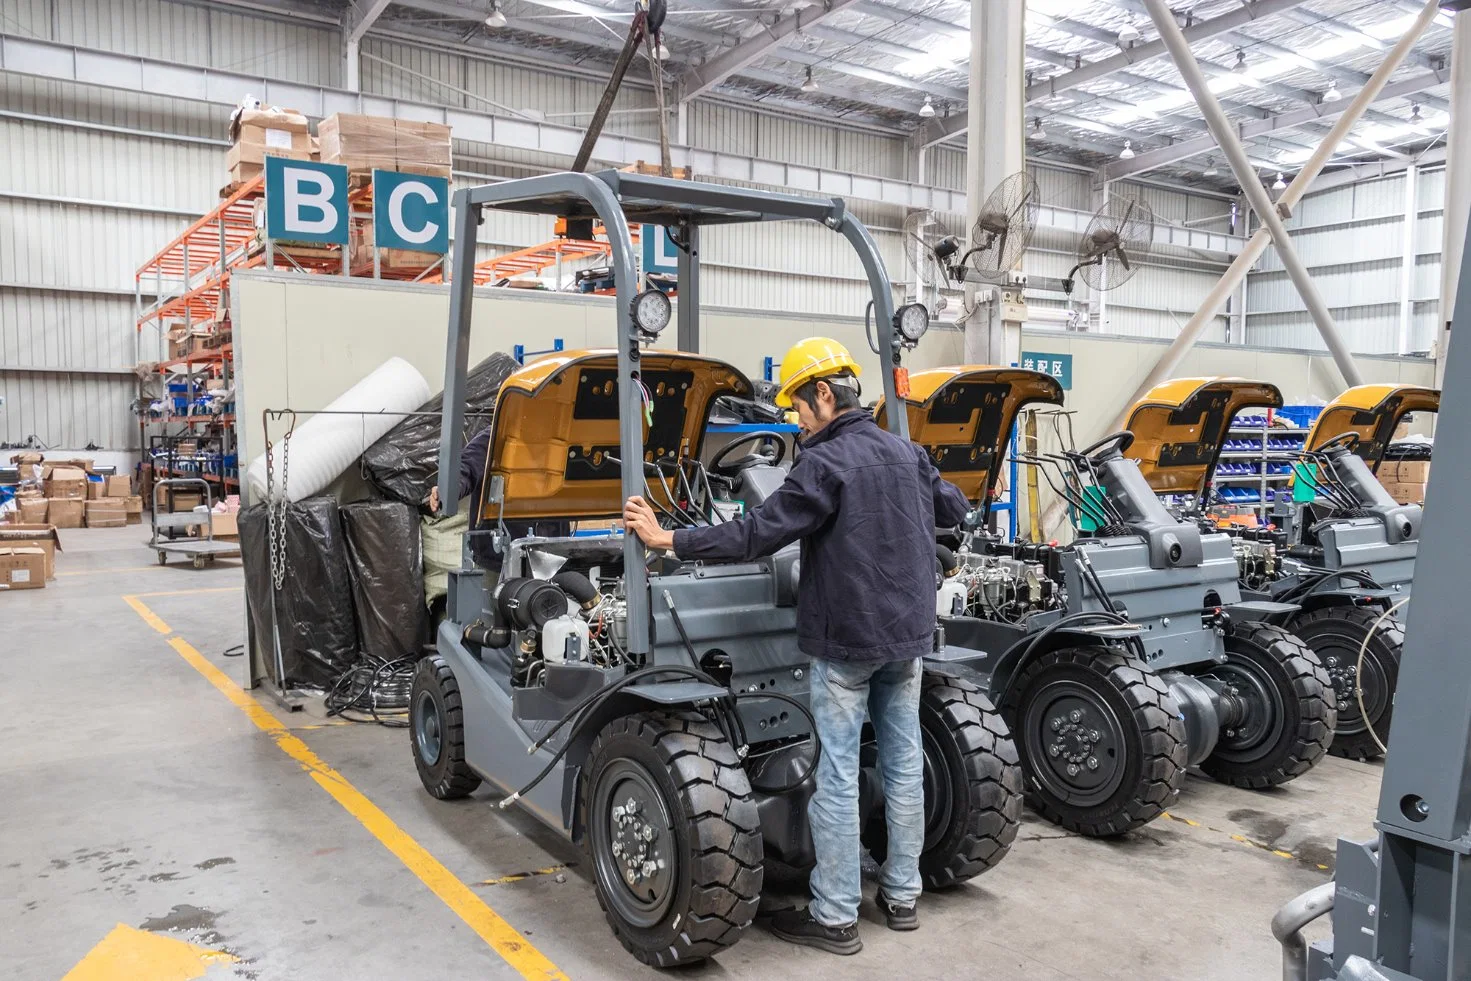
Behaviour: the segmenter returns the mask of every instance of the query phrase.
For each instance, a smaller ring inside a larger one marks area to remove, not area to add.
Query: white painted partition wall
[[[246,271],[234,277],[233,313],[242,460],[262,451],[262,409],[320,409],[391,356],[412,362],[436,391],[442,386],[448,315],[448,287],[329,279]],[[520,343],[531,351],[549,348],[557,337],[569,348],[605,346],[612,342],[612,298],[489,288],[478,291],[473,309],[471,363]],[[1023,350],[1073,355],[1074,386],[1067,396],[1080,444],[1101,437],[1118,399],[1144,377],[1165,341],[1028,328],[1023,335]],[[702,327],[702,349],[759,378],[764,357],[779,358],[790,344],[807,335],[828,334],[851,346],[871,379],[879,364],[864,344],[862,317],[786,316],[707,306]],[[1338,393],[1330,359],[1320,352],[1246,350],[1236,345],[1200,344],[1187,356],[1179,375],[1239,375],[1277,383],[1289,402],[1326,401]],[[1362,368],[1367,380],[1432,385],[1433,363],[1417,358],[1363,357]],[[906,361],[912,370],[961,362],[960,334],[937,328]]]

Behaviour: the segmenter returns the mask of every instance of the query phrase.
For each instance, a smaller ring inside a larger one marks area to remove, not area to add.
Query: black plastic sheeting
[[[378,501],[344,505],[340,510],[345,536],[358,636],[363,654],[388,660],[417,655],[428,636],[428,619],[425,605],[419,517],[415,508],[395,501]]]
[[[275,598],[286,687],[327,687],[359,657],[359,640],[353,605],[353,588],[348,568],[346,539],[335,500],[319,497],[287,505],[280,529],[286,558],[285,583]],[[272,641],[271,595],[272,591],[269,528],[265,505],[255,505],[240,512],[239,524],[248,606],[258,644],[265,655],[266,670],[274,679],[276,671]]]
[[[442,391],[418,408],[419,412],[437,414],[411,416],[393,428],[361,455],[363,476],[386,498],[417,507],[426,499],[438,473],[438,457],[441,440],[441,418],[443,395]],[[477,365],[467,374],[465,416],[462,445],[491,423],[497,395],[503,382],[520,365],[505,353],[495,353]]]

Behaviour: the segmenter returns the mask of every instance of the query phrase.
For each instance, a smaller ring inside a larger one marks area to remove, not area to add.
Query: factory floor
[[[421,791],[404,730],[327,722],[317,713],[284,714],[269,698],[240,692],[243,663],[220,654],[243,639],[241,572],[235,559],[198,572],[185,564],[158,567],[137,527],[63,532],[56,579],[45,588],[0,595],[6,669],[0,699],[0,974],[27,981],[206,977],[293,981],[513,977],[592,979],[660,977],[625,954],[603,923],[583,856],[522,816],[497,810],[484,788],[468,801],[440,803]],[[1280,958],[1268,924],[1279,904],[1328,878],[1337,834],[1370,834],[1379,775],[1377,767],[1330,758],[1307,776],[1271,793],[1251,793],[1192,777],[1169,816],[1116,841],[1079,839],[1029,815],[1012,853],[997,869],[961,888],[923,899],[918,933],[890,933],[865,906],[862,954],[848,959],[786,945],[756,926],[716,963],[672,973],[681,978],[768,979],[821,971],[838,978],[1042,981],[1158,978],[1229,981],[1280,977]]]

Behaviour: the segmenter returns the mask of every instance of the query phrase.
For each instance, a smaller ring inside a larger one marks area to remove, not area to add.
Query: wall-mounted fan
[[[906,215],[902,231],[906,257],[917,284],[938,285],[949,281],[948,269],[950,260],[959,249],[958,239],[932,210],[918,210]]]
[[[1005,178],[995,187],[982,206],[972,231],[970,248],[964,258],[984,278],[1008,272],[1017,265],[1036,228],[1040,195],[1038,183],[1025,171],[1018,171]]]
[[[1064,290],[1070,294],[1077,278],[1095,290],[1111,290],[1123,284],[1137,272],[1140,263],[1153,248],[1155,218],[1151,208],[1141,199],[1111,194],[1104,205],[1095,213],[1080,240],[1076,253],[1077,262],[1063,281]]]
[[[914,297],[928,308],[933,316],[937,316],[946,305],[945,299],[940,293],[941,286],[948,286],[951,278],[950,264],[960,249],[960,241],[932,210],[918,210],[906,216],[902,230],[906,258],[915,278]]]

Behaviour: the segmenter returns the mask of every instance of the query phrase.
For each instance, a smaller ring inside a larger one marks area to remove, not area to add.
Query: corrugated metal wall
[[[226,115],[217,106],[0,74],[0,397],[0,441],[35,435],[50,444],[129,446],[137,441],[128,405],[134,390],[133,270],[215,202],[224,178]],[[153,0],[0,0],[0,29],[21,35],[321,85],[341,86],[343,72],[337,30],[204,4]],[[839,238],[813,226],[711,229],[704,240],[705,303],[742,309],[860,316],[869,294],[853,252]],[[361,83],[365,91],[497,112],[531,109],[557,122],[582,125],[602,92],[597,81],[370,37],[362,44]],[[917,175],[907,140],[899,135],[796,119],[767,111],[700,99],[689,106],[685,123],[691,144],[786,162],[911,181]],[[1213,277],[1188,266],[1151,265],[1109,298],[1108,330],[1119,333],[1166,337]],[[565,166],[563,158],[461,142],[455,146],[458,178],[521,176]],[[483,226],[481,252],[487,255],[548,240],[550,219],[495,214]],[[895,282],[911,280],[900,231],[904,215],[897,209],[857,204],[853,210],[870,224]],[[1047,204],[1083,211],[1092,209],[1090,174],[1041,167],[1035,171]],[[1193,221],[1226,208],[1222,201],[1147,188],[1152,206],[1174,221]],[[1040,234],[1025,266],[1039,275],[1064,275],[1075,243]],[[965,153],[943,146],[930,153],[926,182],[963,189]],[[608,131],[646,137],[658,135],[652,112],[613,114]],[[651,109],[652,93],[632,88],[619,95],[618,110]],[[1072,303],[1086,313],[1088,292],[1081,286]],[[1061,301],[1041,295],[1032,301],[1040,310]],[[950,216],[958,231],[964,216]]]
[[[1442,201],[1444,192],[1444,167],[1417,173],[1415,225],[1412,242],[1413,266],[1410,284],[1411,316],[1406,330],[1400,319],[1403,294],[1406,175],[1400,174],[1306,195],[1287,224],[1300,257],[1308,267],[1350,349],[1359,353],[1417,353],[1427,351],[1434,342],[1439,305]],[[1327,349],[1273,247],[1268,249],[1248,279],[1248,343],[1320,350]]]

